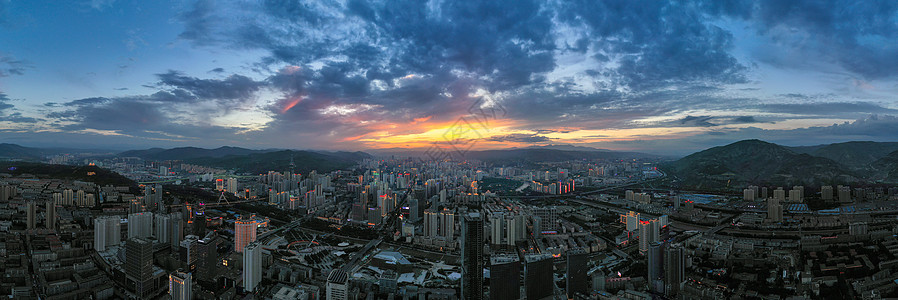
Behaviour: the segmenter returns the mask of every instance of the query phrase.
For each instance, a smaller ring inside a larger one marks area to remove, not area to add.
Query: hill
[[[879,180],[890,183],[898,183],[898,151],[894,151],[870,164],[871,169],[874,170],[873,175],[873,179]]]
[[[44,155],[47,155],[46,151],[42,149],[26,147],[14,144],[4,143],[0,145],[0,159],[11,160],[38,160],[42,159]]]
[[[236,147],[231,147],[226,146],[213,149],[209,149],[194,147],[183,147],[168,149],[158,148],[154,148],[143,150],[133,150],[120,153],[116,156],[123,157],[137,157],[148,160],[187,160],[201,158],[217,158],[234,155],[245,155],[270,152],[265,150],[254,150]]]
[[[38,178],[48,178],[77,180],[89,182],[93,182],[101,186],[109,185],[120,186],[131,186],[136,188],[135,182],[115,172],[95,166],[90,166],[58,165],[28,162],[0,162],[1,173],[17,176],[25,174],[31,174]]]
[[[893,142],[852,141],[854,142],[837,143],[825,145],[789,148],[799,153],[804,153],[820,157],[828,158],[849,167],[856,168],[863,168],[893,152],[898,150],[898,143]]]
[[[679,181],[681,185],[688,188],[711,189],[752,184],[783,185],[804,185],[813,186],[855,181],[855,174],[835,161],[827,158],[817,157],[804,153],[799,153],[782,146],[758,140],[744,140],[724,146],[716,147],[692,154],[674,162],[662,166],[662,168]]]
[[[510,164],[517,163],[550,162],[585,159],[620,159],[643,158],[660,158],[657,156],[633,152],[624,152],[604,151],[596,149],[585,151],[580,151],[562,150],[546,148],[522,148],[520,149],[490,150],[472,151],[465,153],[464,158],[480,160],[485,162]]]
[[[233,169],[241,173],[261,174],[273,170],[283,170],[288,169],[292,158],[296,172],[304,173],[313,170],[320,172],[328,172],[339,169],[351,168],[358,162],[372,156],[363,152],[323,152],[282,150],[270,152],[254,153],[246,155],[231,155],[220,157],[210,157],[191,159],[185,161],[196,164],[226,169]]]

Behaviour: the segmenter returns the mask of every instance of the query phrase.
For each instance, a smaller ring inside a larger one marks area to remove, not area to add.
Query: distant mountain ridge
[[[791,147],[791,149],[799,153],[806,153],[812,155],[831,159],[844,165],[854,168],[865,168],[869,165],[893,152],[898,151],[898,142],[851,141],[853,142],[836,143],[825,145],[801,147]]]
[[[684,186],[696,188],[705,188],[747,184],[814,185],[845,183],[857,180],[857,175],[854,171],[831,159],[793,151],[786,147],[758,140],[744,140],[724,146],[715,147],[692,154],[662,167],[678,180]]]
[[[538,162],[550,162],[585,159],[616,159],[639,158],[660,158],[660,156],[634,152],[620,152],[595,149],[586,151],[579,150],[575,151],[569,150],[561,150],[549,148],[520,148],[516,149],[490,150],[470,151],[463,154],[463,158],[468,159],[474,159],[486,162],[497,163]]]
[[[242,173],[261,174],[271,170],[284,171],[292,171],[304,173],[314,170],[321,172],[329,172],[334,170],[350,168],[360,161],[373,156],[363,152],[324,152],[284,150],[268,152],[252,153],[244,155],[231,155],[215,157],[206,157],[186,160],[190,163],[226,169],[232,169]],[[294,164],[293,170],[289,170],[291,160]]]
[[[152,148],[144,150],[132,150],[119,153],[117,156],[124,157],[137,157],[149,160],[185,160],[210,157],[214,158],[232,155],[245,155],[268,152],[273,150],[254,150],[236,147],[224,146],[213,149],[209,149],[194,147],[181,147],[168,149],[158,148]]]

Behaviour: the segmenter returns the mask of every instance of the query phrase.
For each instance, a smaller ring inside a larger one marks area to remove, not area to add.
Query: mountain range
[[[813,186],[860,183],[885,183],[898,182],[898,143],[853,142],[804,147],[787,147],[758,140],[744,140],[724,146],[716,147],[695,153],[673,162],[662,165],[662,169],[668,172],[681,186],[701,189],[754,184],[759,185],[800,185]]]
[[[898,182],[898,143],[889,143],[861,141],[812,146],[788,147],[757,140],[747,140],[708,149],[661,164],[662,169],[681,185],[694,187],[723,186],[753,184],[816,185],[861,182]],[[362,160],[373,156],[364,152],[341,152],[271,149],[258,150],[235,147],[222,147],[211,149],[192,147],[181,147],[168,149],[155,148],[108,154],[103,157],[137,157],[148,160],[172,160],[251,173],[259,173],[288,168],[292,159],[296,172],[307,172],[311,170],[326,171],[350,167]],[[666,157],[635,152],[623,152],[569,145],[548,145],[506,149],[472,151],[453,153],[454,157],[507,165],[585,159],[617,159],[640,158],[670,160]],[[11,160],[40,161],[51,155],[62,153],[103,153],[102,150],[87,150],[32,148],[9,143],[0,145],[0,159]],[[425,156],[412,149],[383,149],[373,152],[378,154],[397,153],[404,156]]]

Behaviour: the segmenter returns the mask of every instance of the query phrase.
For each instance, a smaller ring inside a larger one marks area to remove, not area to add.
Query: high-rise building
[[[627,215],[625,216],[626,228],[629,231],[636,231],[638,228],[640,215],[637,213],[633,211],[629,211]]]
[[[658,293],[664,293],[663,271],[664,263],[664,244],[660,242],[651,243],[647,252],[646,251],[647,265],[647,282],[650,291]]]
[[[326,299],[331,300],[331,299],[338,300],[344,300],[348,299],[349,294],[348,289],[348,273],[340,269],[333,269],[330,273],[327,278],[326,291]]]
[[[517,215],[511,216],[513,215],[509,215],[505,217],[506,230],[505,231],[505,239],[506,245],[514,246],[519,239],[520,234],[517,232],[520,228],[516,222],[519,220],[523,222],[523,218],[517,218]]]
[[[588,253],[582,249],[572,249],[567,252],[567,258],[566,287],[568,299],[575,299],[575,294],[580,293],[584,295],[588,295],[590,288],[590,283],[587,272],[589,271],[588,260]]]
[[[673,296],[677,294],[686,278],[685,277],[686,259],[683,247],[677,244],[672,244],[667,247],[664,256],[665,265],[664,270],[665,293],[669,296]]]
[[[197,250],[197,269],[196,274],[198,280],[213,282],[217,275],[217,267],[219,264],[217,248],[221,240],[218,235],[213,232],[198,241]]]
[[[781,187],[774,190],[773,197],[774,198],[780,201],[778,202],[781,203],[782,203],[786,201],[786,191]]]
[[[652,243],[658,241],[657,234],[655,231],[655,224],[649,221],[641,221],[638,226],[639,230],[639,251],[642,253],[646,253]]]
[[[235,223],[235,251],[242,252],[245,247],[250,243],[256,241],[257,224],[255,220],[237,220]]]
[[[153,235],[153,213],[149,212],[143,212],[141,213],[133,213],[128,215],[128,237],[131,238],[141,238],[141,239],[149,237]]]
[[[828,202],[833,200],[834,191],[832,186],[822,186],[821,189],[821,199]]]
[[[505,219],[502,214],[494,214],[490,216],[490,245],[498,245],[503,244],[504,223]]]
[[[153,280],[153,252],[152,243],[146,240],[139,238],[131,238],[127,240],[125,256],[126,257],[125,266],[126,275],[134,282],[134,289],[139,298],[146,298],[151,289]]]
[[[508,255],[506,256],[500,256],[492,257],[490,267],[490,300],[513,300],[520,299],[521,264],[517,257],[518,256]]]
[[[154,235],[159,243],[169,243],[172,236],[171,231],[171,214],[161,214],[156,216],[154,220],[155,226],[155,235]]]
[[[433,210],[429,209],[424,211],[424,235],[428,237],[434,237],[438,236],[439,230],[439,221],[438,213]]]
[[[75,205],[74,196],[74,191],[70,189],[65,189],[62,194],[63,200],[64,205],[68,206],[72,206]]]
[[[557,230],[557,208],[553,207],[539,207],[532,210],[534,216],[540,217],[541,221],[541,230],[549,231],[553,231]]]
[[[185,234],[185,221],[182,212],[174,212],[170,214],[170,236],[168,240],[172,248],[178,247],[180,242],[184,238]]]
[[[228,178],[227,183],[227,192],[234,194],[239,192],[238,182],[236,178]]]
[[[804,187],[802,186],[796,186],[791,190],[789,192],[789,201],[792,202],[798,203],[803,202],[804,196]]]
[[[261,245],[255,242],[250,242],[243,250],[243,276],[244,290],[250,292],[255,291],[262,278],[261,267],[262,262],[261,257]]]
[[[525,294],[527,299],[542,299],[553,295],[555,286],[554,282],[553,259],[551,255],[547,254],[526,255],[525,273],[524,278]]]
[[[47,229],[54,230],[56,229],[56,206],[54,202],[52,201],[47,201],[46,204],[46,217],[45,224]]]
[[[197,258],[197,252],[198,242],[199,238],[194,235],[187,235],[185,239],[181,241],[178,249],[179,259],[182,264],[184,269],[191,273],[196,272]]]
[[[451,239],[453,238],[455,231],[455,215],[452,211],[447,209],[443,209],[440,213],[440,232],[441,236]]]
[[[191,273],[183,272],[179,270],[174,272],[169,275],[169,294],[172,300],[192,300],[192,279]]]
[[[775,198],[770,198],[767,202],[767,208],[768,212],[767,217],[771,222],[781,222],[783,218],[783,207],[779,199]]]
[[[462,262],[461,273],[461,299],[482,299],[484,290],[483,287],[483,270],[484,248],[483,218],[480,213],[470,213],[465,215],[462,222],[461,251],[461,258]]]
[[[851,193],[851,189],[849,186],[845,186],[839,185],[837,188],[838,197],[838,201],[840,202],[847,203],[852,201]]]
[[[30,230],[36,228],[36,205],[34,201],[27,201],[26,206],[27,215],[26,218],[26,228]]]
[[[752,189],[744,189],[743,192],[743,199],[747,201],[754,201],[755,199],[755,191]]]
[[[94,219],[94,249],[97,251],[105,251],[110,246],[118,245],[121,240],[121,219],[116,216],[102,216]]]

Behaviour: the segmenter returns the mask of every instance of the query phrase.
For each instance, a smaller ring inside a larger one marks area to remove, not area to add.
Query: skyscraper
[[[250,243],[256,241],[256,236],[257,224],[255,220],[237,220],[235,223],[235,251],[239,252],[243,252],[244,248]]]
[[[26,212],[27,214],[26,219],[26,223],[27,229],[32,230],[30,229],[35,229],[36,223],[36,204],[32,201],[27,201],[26,206]]]
[[[116,216],[102,216],[94,219],[94,249],[97,251],[105,251],[109,246],[118,245],[121,239],[121,219]]]
[[[159,243],[169,243],[172,236],[171,231],[171,214],[161,214],[156,216],[154,221],[155,225],[155,235],[154,235]]]
[[[244,290],[248,292],[254,292],[261,280],[261,251],[262,249],[259,243],[253,242],[247,244],[243,252],[243,276]]]
[[[461,249],[461,258],[462,262],[461,273],[461,299],[483,299],[483,269],[484,247],[483,219],[480,213],[470,213],[463,218],[462,226]]]
[[[180,243],[180,247],[178,248],[179,258],[182,263],[185,270],[192,273],[196,270],[197,252],[198,240],[200,239],[194,235],[189,235],[184,238]]]
[[[128,238],[144,238],[149,237],[153,235],[153,213],[149,212],[143,212],[141,213],[133,213],[128,215]]]
[[[663,271],[664,263],[664,244],[660,242],[651,243],[647,252],[646,251],[647,265],[647,282],[650,291],[661,293],[664,287],[664,282],[662,281],[664,273]]]
[[[190,273],[186,273],[179,270],[174,272],[169,275],[169,294],[173,300],[192,300],[192,277]]]
[[[778,198],[770,198],[767,202],[768,216],[768,220],[772,222],[781,222],[783,217],[783,206]]]
[[[429,209],[424,211],[424,235],[428,237],[436,237],[438,234],[439,224],[439,220],[438,215],[434,210]]]
[[[153,254],[152,243],[146,240],[138,238],[131,238],[127,240],[125,256],[126,256],[125,267],[126,274],[134,284],[134,289],[139,298],[144,298],[151,289],[153,270]]]
[[[197,265],[196,276],[198,280],[210,281],[214,281],[216,274],[216,270],[219,263],[218,258],[217,248],[219,241],[218,235],[213,232],[202,239],[198,240],[197,251]]]
[[[491,257],[490,272],[490,300],[509,300],[520,299],[520,286],[521,264],[517,257],[512,255],[506,256]]]
[[[178,247],[180,242],[184,237],[185,223],[182,212],[173,212],[170,215],[169,223],[170,221],[170,237],[168,240],[172,248]]]
[[[669,296],[674,296],[679,292],[681,284],[685,281],[685,269],[686,265],[684,248],[677,244],[672,244],[667,247],[664,256],[665,263],[664,270],[665,293]]]
[[[344,300],[348,299],[348,273],[340,269],[333,269],[328,276],[327,280],[326,289],[326,299],[331,300],[331,299],[338,300]]]
[[[638,225],[639,231],[639,250],[642,254],[648,251],[649,247],[653,242],[657,241],[656,236],[655,230],[655,226],[652,222],[646,221],[640,221]]]
[[[524,275],[525,279],[524,283],[527,299],[541,299],[552,296],[554,292],[553,263],[552,255],[547,254],[526,255],[526,261]]]
[[[588,260],[588,253],[582,249],[572,249],[567,252],[567,284],[566,288],[568,295],[568,299],[573,299],[576,293],[588,294],[590,289],[590,282],[587,273],[589,271]]]
[[[47,229],[54,230],[56,229],[56,207],[54,201],[47,201],[46,204],[46,217],[45,224]]]

